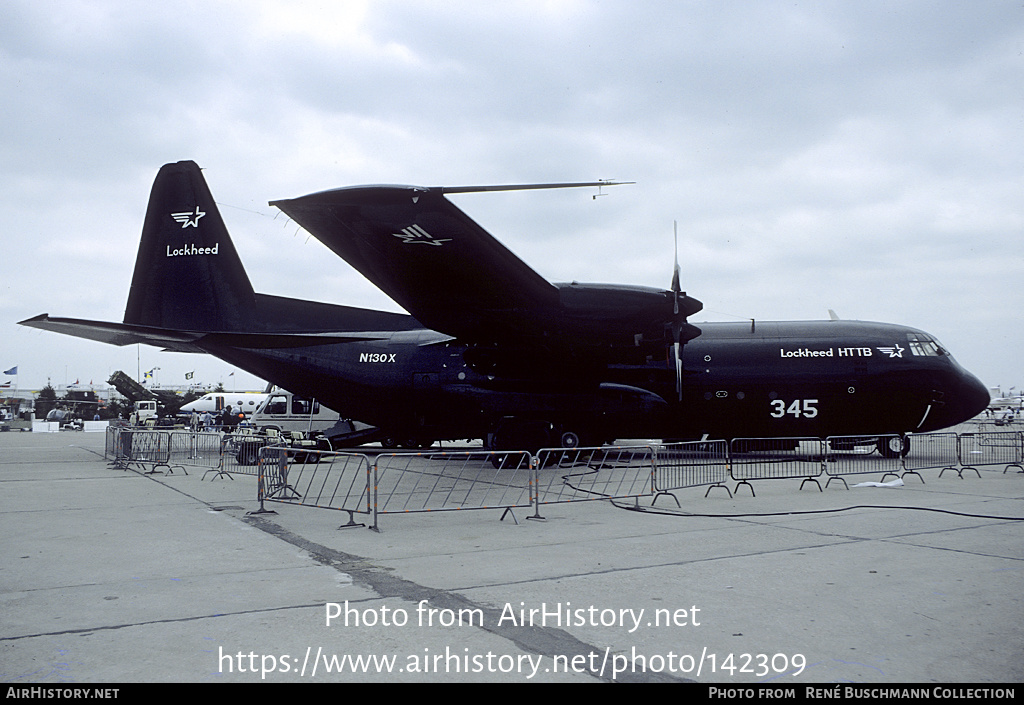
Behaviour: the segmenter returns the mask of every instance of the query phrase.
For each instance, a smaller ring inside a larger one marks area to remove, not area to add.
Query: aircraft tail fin
[[[255,294],[201,171],[195,162],[184,161],[165,165],[159,171],[152,188],[123,323],[167,329],[195,331],[237,331],[250,329],[255,306]]]

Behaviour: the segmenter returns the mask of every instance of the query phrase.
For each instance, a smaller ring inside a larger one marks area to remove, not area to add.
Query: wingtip
[[[32,323],[46,320],[50,317],[48,313],[43,313],[18,322],[19,325],[28,325]]]

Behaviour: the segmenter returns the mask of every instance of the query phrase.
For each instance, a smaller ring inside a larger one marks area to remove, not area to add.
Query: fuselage
[[[530,355],[538,369],[512,376],[495,375],[466,360],[476,360],[469,347],[430,329],[373,333],[379,339],[287,349],[217,348],[208,351],[280,386],[316,398],[347,417],[375,425],[399,437],[429,439],[485,437],[507,419],[546,422],[559,431],[571,430],[592,443],[619,437],[698,438],[822,437],[840,435],[921,433],[954,425],[983,412],[990,395],[982,383],[962,368],[932,336],[918,330],[897,325],[851,321],[759,322],[698,324],[702,334],[682,346],[683,385],[680,395],[671,348],[629,363],[575,370],[563,360],[552,359],[543,367],[543,355]]]

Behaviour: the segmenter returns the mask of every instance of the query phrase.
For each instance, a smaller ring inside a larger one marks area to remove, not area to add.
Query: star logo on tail
[[[189,227],[198,227],[198,220],[207,214],[199,210],[197,205],[194,212],[179,212],[170,214],[173,219],[182,225],[182,229]]]

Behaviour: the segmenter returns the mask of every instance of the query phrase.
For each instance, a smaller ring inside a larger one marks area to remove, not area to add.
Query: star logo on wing
[[[451,239],[443,239],[435,238],[418,225],[414,224],[404,229],[399,233],[393,233],[394,237],[402,238],[404,243],[409,244],[426,244],[434,246],[441,246],[442,243],[451,241]]]
[[[170,214],[174,220],[182,224],[182,229],[189,227],[198,227],[198,220],[207,214],[200,210],[197,205],[194,212],[179,212]]]
[[[888,354],[890,358],[902,358],[902,353],[906,350],[897,344],[897,345],[889,347],[878,347],[877,349],[884,354]]]

